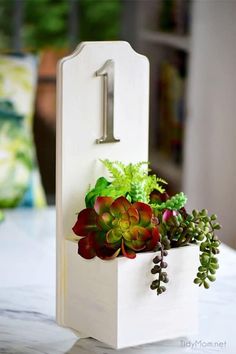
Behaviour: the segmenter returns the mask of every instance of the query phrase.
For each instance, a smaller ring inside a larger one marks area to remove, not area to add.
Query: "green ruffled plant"
[[[89,190],[85,197],[86,208],[80,212],[73,228],[75,234],[82,237],[78,242],[78,253],[83,257],[89,259],[97,256],[103,259],[110,259],[116,257],[120,254],[129,258],[135,258],[137,252],[156,251],[157,255],[153,259],[153,265],[151,272],[155,277],[150,287],[159,295],[166,291],[166,285],[169,281],[166,269],[168,265],[165,259],[170,248],[186,246],[190,244],[198,244],[200,249],[200,263],[194,283],[209,289],[209,282],[215,281],[215,274],[218,267],[218,261],[216,256],[219,252],[220,242],[215,232],[221,228],[215,214],[209,216],[207,210],[187,212],[184,207],[187,201],[186,195],[182,192],[170,197],[165,190],[166,181],[154,175],[148,175],[148,162],[141,162],[126,165],[118,161],[102,160],[110,175],[110,180],[100,176],[93,188]]]
[[[135,202],[140,201],[148,204],[150,200],[150,195],[153,190],[156,190],[162,193],[166,192],[163,186],[168,183],[155,175],[148,175],[148,162],[139,162],[135,164],[130,164],[126,165],[119,161],[112,162],[107,159],[101,161],[107,169],[110,174],[110,181],[103,177],[100,177],[97,181],[95,187],[88,192],[85,199],[86,207],[92,207],[97,196],[110,196],[114,198],[117,198],[124,195],[129,201]]]

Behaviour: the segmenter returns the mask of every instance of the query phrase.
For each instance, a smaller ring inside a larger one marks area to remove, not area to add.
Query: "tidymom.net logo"
[[[226,341],[209,341],[198,339],[200,340],[193,340],[181,339],[180,342],[181,347],[195,349],[206,349],[210,350],[211,349],[215,351],[225,350],[227,344]]]

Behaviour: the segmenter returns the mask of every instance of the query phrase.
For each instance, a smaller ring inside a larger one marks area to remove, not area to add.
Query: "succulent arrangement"
[[[85,197],[86,208],[79,212],[76,222],[72,229],[75,234],[81,237],[78,241],[78,254],[87,259],[97,257],[106,260],[113,259],[118,256],[124,256],[131,259],[136,257],[136,253],[151,251],[156,252],[151,271],[155,278],[149,287],[159,295],[166,291],[165,284],[169,281],[167,271],[168,264],[165,260],[170,248],[186,246],[190,244],[198,244],[200,249],[200,263],[194,283],[209,289],[209,282],[215,281],[215,273],[219,266],[217,258],[219,251],[220,242],[215,232],[221,228],[215,214],[209,216],[206,208],[200,211],[194,210],[189,214],[184,207],[187,201],[186,195],[182,192],[170,197],[164,189],[167,182],[153,174],[149,175],[148,162],[142,162],[126,165],[118,161],[103,160],[102,162],[112,176],[109,180],[104,177],[100,177],[93,188],[88,191]]]

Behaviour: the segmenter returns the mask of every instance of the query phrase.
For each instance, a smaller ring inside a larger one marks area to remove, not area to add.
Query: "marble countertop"
[[[200,331],[197,336],[166,341],[117,351],[93,339],[80,339],[70,330],[57,326],[55,319],[55,211],[53,207],[43,210],[15,210],[6,212],[6,220],[0,224],[0,354],[57,354],[61,353],[74,354],[110,354],[116,352],[123,354],[146,354],[169,353],[173,354],[192,353],[236,353],[236,332],[235,328],[236,310],[236,252],[225,245],[221,246],[220,263],[220,268],[217,275],[217,280],[209,290],[200,289]]]

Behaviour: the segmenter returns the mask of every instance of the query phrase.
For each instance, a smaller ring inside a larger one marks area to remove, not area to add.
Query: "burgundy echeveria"
[[[137,202],[132,204],[124,197],[120,197],[116,199],[109,197],[97,197],[93,208],[86,208],[79,213],[77,221],[73,228],[75,234],[82,237],[79,241],[78,253],[87,260],[97,256],[102,259],[110,259],[114,258],[120,254],[129,258],[135,258],[136,252],[153,250],[160,238],[159,232],[157,227],[153,221],[153,213],[151,207],[145,203]]]

